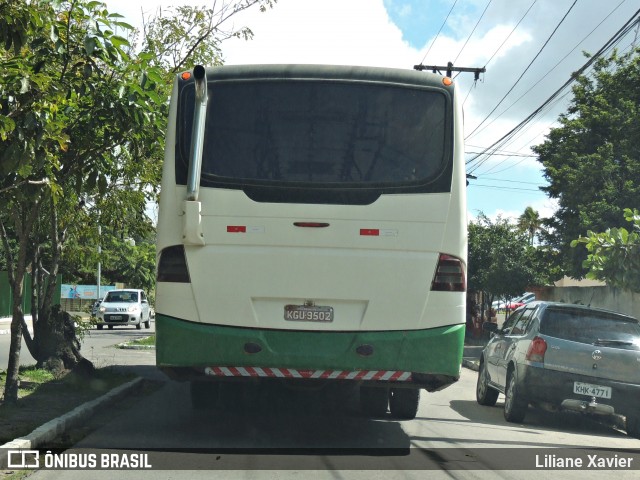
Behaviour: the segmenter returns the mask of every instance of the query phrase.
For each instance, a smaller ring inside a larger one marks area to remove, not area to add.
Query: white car
[[[104,298],[98,310],[97,321],[97,329],[101,330],[105,324],[110,330],[115,325],[135,325],[137,329],[141,329],[143,323],[146,328],[150,328],[151,310],[147,297],[144,291],[139,289],[120,289],[109,291]]]

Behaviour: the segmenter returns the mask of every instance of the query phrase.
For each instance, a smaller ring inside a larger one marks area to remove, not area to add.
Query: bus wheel
[[[389,393],[389,406],[391,414],[395,417],[401,419],[414,419],[417,414],[419,403],[420,391],[419,389],[399,388],[400,389],[392,388]]]
[[[360,405],[362,410],[367,416],[376,417],[382,416],[387,412],[389,396],[389,392],[387,388],[365,387],[360,387]]]
[[[200,410],[203,409],[213,408],[217,403],[219,386],[218,382],[208,382],[190,381],[190,392],[192,408]]]

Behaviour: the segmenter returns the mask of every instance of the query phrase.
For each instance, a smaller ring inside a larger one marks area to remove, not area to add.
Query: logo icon
[[[599,350],[595,350],[594,352],[593,350],[592,356],[593,360],[597,361],[602,359],[602,352]]]
[[[8,468],[39,468],[39,451],[35,450],[8,450]]]

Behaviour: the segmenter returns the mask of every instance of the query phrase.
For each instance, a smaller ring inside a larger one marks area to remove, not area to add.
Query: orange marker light
[[[453,83],[452,79],[449,77],[444,77],[442,81],[445,86],[451,86]]]
[[[191,73],[189,72],[184,72],[181,74],[181,78],[186,81],[187,79],[188,81],[191,77]]]

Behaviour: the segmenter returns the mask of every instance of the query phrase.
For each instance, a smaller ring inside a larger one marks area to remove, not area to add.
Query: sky
[[[254,33],[253,40],[230,39],[221,44],[225,64],[292,63],[363,65],[412,69],[415,64],[444,65],[450,62],[459,67],[487,67],[476,83],[471,73],[462,73],[453,79],[464,96],[465,142],[467,160],[502,137],[535,110],[586,62],[583,52],[595,53],[639,10],[637,0],[441,0],[278,0],[273,8],[263,12],[254,7],[233,18],[231,27],[248,26]],[[517,218],[530,205],[543,217],[551,216],[557,204],[538,189],[546,184],[541,167],[529,147],[542,143],[549,129],[559,125],[556,119],[570,106],[571,94],[554,103],[502,148],[478,166],[476,161],[467,171],[477,177],[468,187],[468,213],[472,219],[482,212],[490,217]],[[214,0],[104,0],[110,12],[120,13],[134,26],[141,27],[143,18],[171,5],[214,5]],[[625,51],[634,43],[634,35],[630,34],[619,43],[618,50]]]

